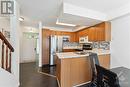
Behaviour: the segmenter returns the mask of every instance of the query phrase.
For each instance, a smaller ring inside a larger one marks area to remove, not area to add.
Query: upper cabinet
[[[76,31],[77,36],[76,40],[78,41],[79,37],[88,36],[88,40],[91,41],[111,41],[111,26],[110,22],[104,22],[99,24],[98,24],[94,26],[87,28],[84,29],[77,32]]]
[[[75,42],[76,41],[76,37],[75,32],[71,32],[59,31],[50,30],[50,35],[55,35],[66,36],[70,36],[70,42]]]
[[[91,42],[96,41],[111,41],[111,23],[109,22],[105,22],[98,24],[88,28],[85,28],[76,32],[70,32],[60,31],[56,31],[50,30],[48,34],[53,35],[59,35],[66,36],[70,36],[70,42],[79,42],[79,38],[82,37],[88,36],[88,41],[93,41]]]
[[[109,22],[105,22],[105,41],[111,41],[111,23]]]
[[[103,23],[96,25],[95,25],[94,29],[95,27],[95,39],[93,40],[98,41],[111,41],[111,26],[110,22],[103,22]]]

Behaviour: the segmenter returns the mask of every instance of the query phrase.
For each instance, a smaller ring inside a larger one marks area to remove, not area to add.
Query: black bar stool
[[[92,78],[91,82],[86,84],[82,86],[79,87],[120,87],[118,77],[114,72],[111,72],[111,71],[104,68],[100,66],[98,58],[98,55],[95,53],[89,53],[89,57],[92,71]]]

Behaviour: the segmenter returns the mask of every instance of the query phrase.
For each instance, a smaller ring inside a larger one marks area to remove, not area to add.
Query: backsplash
[[[79,46],[81,45],[77,42],[64,42],[63,45],[63,47],[72,47]]]
[[[101,49],[110,50],[110,42],[103,41],[101,42],[93,42],[93,50],[94,48]]]
[[[101,41],[103,42],[92,42],[92,45],[93,49],[99,49],[110,50],[110,42],[108,41],[109,42],[105,41]],[[77,42],[64,42],[63,45],[63,47],[81,47],[81,49],[83,44],[80,44]]]

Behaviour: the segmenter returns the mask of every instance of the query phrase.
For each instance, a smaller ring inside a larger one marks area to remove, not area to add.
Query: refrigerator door
[[[57,43],[57,36],[50,36],[50,65],[54,65],[55,63],[55,56]]]
[[[62,52],[63,46],[63,36],[57,36],[57,52]]]

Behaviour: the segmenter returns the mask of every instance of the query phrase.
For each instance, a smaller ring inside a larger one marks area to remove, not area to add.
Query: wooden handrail
[[[0,33],[0,38],[8,47],[11,51],[12,52],[14,52],[14,49],[5,37],[2,33],[1,31]]]
[[[1,51],[2,55],[1,56],[1,62],[0,60],[1,64],[1,67],[6,70],[10,72],[11,72],[11,62],[12,58],[11,57],[11,53],[14,52],[14,49],[6,38],[2,33],[1,31],[0,34],[0,41],[2,41],[2,43],[1,48],[2,46]]]

